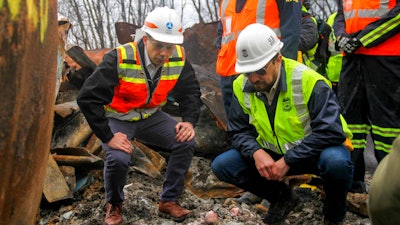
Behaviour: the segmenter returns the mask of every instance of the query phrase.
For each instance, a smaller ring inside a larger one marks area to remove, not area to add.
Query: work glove
[[[337,49],[341,49],[342,50],[348,54],[351,54],[356,50],[362,45],[360,41],[357,39],[356,34],[348,35],[349,34],[344,34],[340,36],[337,41]]]

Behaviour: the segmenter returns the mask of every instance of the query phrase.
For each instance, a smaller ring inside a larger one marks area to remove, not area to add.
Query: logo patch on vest
[[[286,112],[290,111],[292,107],[292,106],[291,102],[289,98],[284,98],[282,101],[283,106],[283,110]]]

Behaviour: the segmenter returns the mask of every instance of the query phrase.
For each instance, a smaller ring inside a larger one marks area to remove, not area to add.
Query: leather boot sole
[[[175,217],[171,216],[167,213],[161,212],[159,210],[158,214],[159,216],[167,219],[171,219],[175,221],[176,222],[181,222],[186,219],[187,216],[191,214],[190,213],[181,217]]]

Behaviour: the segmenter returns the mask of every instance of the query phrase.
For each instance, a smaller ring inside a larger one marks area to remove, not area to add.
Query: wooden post
[[[57,60],[57,1],[43,0],[15,0],[11,1],[0,1],[0,112],[0,225],[36,224],[36,217],[42,196],[43,185],[50,148],[50,144],[54,113]]]

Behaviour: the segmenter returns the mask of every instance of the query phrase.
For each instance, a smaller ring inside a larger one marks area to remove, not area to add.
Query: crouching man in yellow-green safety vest
[[[228,134],[232,141],[232,148],[216,157],[212,163],[212,170],[220,180],[233,184],[260,197],[269,201],[271,205],[263,220],[267,224],[277,224],[285,219],[289,212],[297,206],[300,201],[299,196],[284,181],[288,175],[301,174],[316,174],[322,177],[326,198],[323,211],[325,224],[341,224],[346,214],[346,195],[351,186],[353,171],[353,166],[349,151],[343,143],[352,135],[340,113],[340,108],[335,95],[330,86],[330,82],[321,75],[299,62],[283,57],[280,52],[283,44],[269,27],[261,24],[251,24],[240,33],[236,46],[237,57],[235,67],[236,71],[240,74],[233,84],[234,97],[231,104],[228,126]]]

